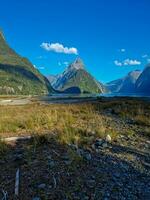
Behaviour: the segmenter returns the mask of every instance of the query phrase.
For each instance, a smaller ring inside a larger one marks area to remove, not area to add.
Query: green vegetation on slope
[[[6,42],[2,33],[0,31],[0,94],[43,94],[48,93],[52,91],[50,84],[46,78],[35,68],[34,67],[27,59],[20,56],[12,49],[10,48]]]
[[[94,79],[89,73],[82,69],[78,70],[77,70],[75,74],[64,84],[62,90],[64,90],[71,87],[79,87],[82,93],[100,93],[102,92],[99,86],[98,85],[98,84]]]

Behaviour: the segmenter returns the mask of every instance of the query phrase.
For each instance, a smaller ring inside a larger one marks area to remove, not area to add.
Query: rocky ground
[[[53,139],[45,144],[45,141],[36,147],[34,145],[33,141],[18,142],[9,146],[9,153],[0,160],[1,171],[0,176],[0,188],[8,194],[7,199],[33,200],[48,199],[56,200],[79,199],[83,200],[118,199],[141,199],[148,200],[150,196],[150,140],[146,140],[146,138],[141,138],[140,140],[134,136],[130,137],[120,136],[114,143],[104,141],[106,140],[97,139],[93,145],[86,149],[72,145],[62,146]],[[14,193],[15,183],[15,175],[18,167],[20,171],[20,177],[19,196],[15,197]],[[3,195],[1,194],[1,200]]]
[[[110,125],[118,130],[119,134],[112,140],[108,134],[105,138],[96,138],[88,145],[63,144],[59,143],[54,134],[50,137],[42,136],[24,141],[16,141],[7,143],[6,152],[0,158],[0,199],[39,200],[107,200],[111,199],[118,200],[150,200],[150,140],[149,136],[143,133],[146,127],[132,123],[131,120],[122,118],[111,110],[109,109],[100,111],[102,115],[108,119],[106,122],[106,126]],[[19,168],[20,173],[19,176],[20,180],[19,189],[19,195],[15,196],[15,180],[16,172]],[[126,130],[128,130],[128,134],[124,134]],[[95,133],[91,132],[91,136]]]

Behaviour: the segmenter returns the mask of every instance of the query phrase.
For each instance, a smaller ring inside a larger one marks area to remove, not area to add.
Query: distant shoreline
[[[136,96],[119,96],[115,95],[105,96],[98,96],[94,95],[92,96],[88,95],[84,96],[72,95],[61,95],[43,96],[22,96],[18,95],[20,96],[0,96],[0,105],[21,105],[31,104],[34,102],[42,104],[67,104],[82,103],[95,102],[106,101],[110,101],[113,99],[121,100],[124,99],[137,100],[137,99],[141,100],[148,101],[150,100],[150,97]]]

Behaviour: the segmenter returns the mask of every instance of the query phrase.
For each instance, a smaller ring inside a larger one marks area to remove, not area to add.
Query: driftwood
[[[58,187],[57,186],[57,184],[55,176],[53,175],[54,188]]]
[[[1,140],[5,142],[10,142],[20,140],[26,140],[31,139],[31,136],[21,136],[23,137],[19,136],[18,137],[14,137],[4,138]]]
[[[2,189],[2,193],[3,195],[2,200],[7,200],[8,198],[8,193],[3,190]]]
[[[15,185],[15,195],[18,196],[19,194],[19,177],[20,171],[18,167],[16,174]]]

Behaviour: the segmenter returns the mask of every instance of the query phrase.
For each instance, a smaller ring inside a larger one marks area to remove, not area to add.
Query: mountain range
[[[124,77],[110,82],[106,84],[106,86],[110,92],[115,93],[132,93],[144,95],[150,95],[150,64],[148,65],[147,65],[143,71],[136,70],[129,73]]]
[[[63,72],[55,76],[54,75],[50,75],[46,77],[41,74],[32,64],[28,59],[21,56],[14,51],[7,43],[2,31],[0,31],[0,94],[29,95],[38,95],[54,93],[95,93],[93,94],[110,92],[115,93],[134,93],[146,95],[150,95],[150,64],[146,66],[143,71],[136,70],[129,73],[124,77],[110,82],[105,85],[98,81],[87,71],[85,66],[83,62],[80,58],[76,58]]]

